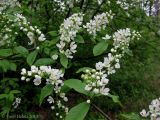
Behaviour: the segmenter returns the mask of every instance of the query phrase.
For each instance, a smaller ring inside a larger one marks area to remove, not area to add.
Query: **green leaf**
[[[0,99],[3,99],[7,97],[7,94],[0,94]]]
[[[8,72],[6,71],[10,69],[10,62],[7,60],[0,60],[0,67],[4,72]]]
[[[100,55],[106,51],[108,47],[108,43],[104,41],[101,42],[94,46],[93,51],[94,56],[96,56]]]
[[[53,37],[58,36],[58,32],[56,31],[52,31],[48,32],[49,34],[50,35]]]
[[[52,94],[53,89],[53,85],[49,84],[45,86],[41,89],[40,99],[39,100],[40,105],[41,105],[45,97],[50,96],[48,95]]]
[[[88,112],[90,107],[90,104],[89,104],[85,102],[84,102],[82,103],[81,103],[77,105],[72,108],[71,109],[67,115],[65,119],[66,120],[84,120],[84,119]]]
[[[133,56],[133,52],[132,51],[128,49],[124,49],[124,51],[127,55],[132,56]]]
[[[68,86],[68,87],[73,89],[78,92],[83,94],[88,95],[88,93],[89,92],[85,91],[85,83],[82,83],[82,81],[77,79],[69,79],[65,81],[64,80],[64,85]]]
[[[0,56],[5,57],[11,56],[13,53],[12,49],[0,49]]]
[[[49,65],[54,63],[54,61],[50,58],[40,58],[42,59],[38,59],[35,63],[34,65],[38,66],[45,65]]]
[[[14,98],[14,94],[10,93],[9,92],[8,99],[9,103],[13,102]]]
[[[68,59],[65,55],[61,54],[60,57],[60,62],[62,65],[62,67],[63,65],[66,69],[68,64]]]
[[[66,93],[71,90],[71,88],[65,85],[64,84],[61,88],[61,92],[64,93]]]
[[[14,49],[16,53],[20,54],[25,57],[29,54],[29,52],[26,48],[22,46],[17,46],[19,47],[15,47]]]
[[[78,35],[77,35],[75,39],[76,42],[79,43],[84,43],[84,40],[82,36]]]
[[[108,96],[112,99],[114,103],[117,103],[121,105],[122,107],[122,105],[119,99],[119,96],[109,94]]]
[[[75,72],[77,73],[84,72],[88,69],[88,70],[92,70],[92,68],[88,67],[82,67],[84,68],[81,68]]]
[[[37,56],[38,52],[36,51],[34,51],[30,53],[27,57],[27,63],[31,66],[34,62]]]
[[[12,71],[16,71],[17,69],[17,65],[14,63],[10,62],[10,70]]]
[[[125,120],[142,120],[138,114],[134,113],[130,113],[128,114],[121,114],[120,116]]]
[[[5,118],[5,115],[8,114],[9,114],[10,109],[11,108],[6,106],[2,108],[2,112],[0,114],[2,117],[3,118]]]
[[[59,37],[56,37],[50,41],[50,45],[54,45],[60,40]]]
[[[17,90],[13,90],[9,92],[12,94],[17,94],[22,92],[18,90]]]
[[[14,63],[10,61],[6,60],[0,60],[0,68],[5,72],[7,72],[7,70],[16,71],[17,67],[18,66]]]

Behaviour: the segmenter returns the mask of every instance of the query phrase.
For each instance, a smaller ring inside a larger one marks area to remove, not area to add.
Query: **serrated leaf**
[[[0,49],[0,56],[5,57],[11,56],[13,53],[12,49]]]
[[[50,65],[54,63],[54,61],[50,58],[40,58],[42,59],[38,59],[35,63],[34,65],[38,66],[45,65]]]
[[[60,62],[62,65],[62,67],[63,65],[66,69],[68,64],[68,59],[65,55],[61,54],[60,57]]]
[[[49,84],[45,86],[41,89],[40,99],[39,100],[39,104],[41,105],[45,97],[50,96],[48,95],[52,94],[53,90],[53,85]]]
[[[85,91],[85,83],[82,83],[82,81],[77,79],[69,79],[65,81],[64,80],[64,85],[68,86],[68,87],[73,89],[78,92],[83,94],[88,95],[87,91]]]
[[[71,109],[67,115],[65,119],[66,120],[84,120],[84,119],[88,112],[90,107],[90,104],[89,104],[85,102],[84,102],[82,103],[81,103],[77,105],[72,108]]]
[[[96,56],[100,55],[106,51],[108,47],[108,43],[104,41],[101,42],[94,46],[93,51],[94,56]]]
[[[34,62],[37,56],[38,52],[36,51],[34,51],[30,53],[27,57],[27,63],[31,66]]]

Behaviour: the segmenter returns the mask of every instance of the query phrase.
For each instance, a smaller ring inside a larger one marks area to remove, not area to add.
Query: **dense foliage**
[[[118,119],[123,120],[140,120],[147,119],[156,120],[160,119],[160,102],[158,98],[160,91],[158,90],[159,86],[158,80],[160,67],[159,66],[160,51],[159,46],[160,43],[159,38],[160,34],[159,27],[158,8],[156,5],[160,4],[155,0],[142,1],[128,0],[47,0],[3,0],[0,3],[0,78],[0,118],[5,119],[15,119],[17,118],[59,120],[59,119],[72,120],[92,120],[103,119],[114,120]],[[146,110],[148,105],[150,101],[149,110]]]

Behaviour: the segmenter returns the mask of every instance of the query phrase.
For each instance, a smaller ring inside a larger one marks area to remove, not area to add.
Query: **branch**
[[[67,13],[66,18],[68,18],[69,17],[71,12],[71,8],[70,7]]]
[[[96,14],[97,14],[101,7],[105,2],[105,0],[102,1],[102,2],[97,8],[92,17],[92,20]]]
[[[102,111],[99,107],[92,103],[92,106],[98,111],[108,120],[112,120],[109,116]]]
[[[84,0],[81,1],[80,9],[82,9],[83,8]]]

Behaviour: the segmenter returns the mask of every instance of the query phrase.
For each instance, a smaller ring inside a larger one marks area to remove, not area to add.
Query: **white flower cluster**
[[[150,115],[150,119],[153,120],[160,120],[160,98],[158,99],[156,99],[152,100],[151,104],[149,106],[149,111],[147,112],[144,108],[140,113],[143,118],[144,117],[149,117]]]
[[[74,2],[80,2],[80,0],[66,0],[68,1],[62,0],[53,0],[54,5],[58,6],[58,8],[56,7],[55,6],[54,10],[59,12],[63,12],[67,9],[69,8],[73,8],[74,6]]]
[[[106,87],[107,83],[108,85],[109,79],[107,79],[107,74],[105,74],[105,71],[97,71],[96,69],[88,70],[88,69],[84,72],[86,73],[81,75],[83,76],[81,76],[83,80],[84,80],[86,84],[85,89],[87,91],[89,91],[95,94],[97,94],[108,95],[109,93],[109,88]]]
[[[121,29],[114,33],[112,37],[113,39],[113,49],[112,47],[110,54],[109,52],[107,57],[104,57],[104,62],[100,62],[96,63],[96,69],[99,70],[106,69],[108,75],[113,74],[117,71],[115,70],[120,68],[120,63],[119,63],[121,58],[124,56],[125,52],[126,49],[130,49],[128,48],[130,43],[130,42],[136,38],[138,40],[139,40],[141,36],[140,35],[138,32],[134,31],[132,31],[128,28],[124,29]]]
[[[90,34],[94,36],[95,37],[97,33],[97,32],[101,31],[101,30],[106,28],[106,26],[109,22],[109,20],[113,19],[113,16],[112,11],[110,11],[108,12],[96,15],[93,20],[89,20],[91,21],[89,22],[85,25],[82,27],[86,28],[89,33]]]
[[[138,41],[140,39],[141,35],[139,34],[140,33],[134,30],[132,31],[128,28],[125,29],[121,29],[114,33],[113,38],[114,44],[113,42],[114,49],[112,49],[113,52],[117,52],[117,49],[121,49],[122,51],[126,49],[128,49],[129,45],[130,42],[136,38]]]
[[[61,79],[64,75],[61,70],[57,69],[52,69],[51,66],[40,66],[39,68],[35,66],[31,66],[31,70],[29,71],[27,71],[24,67],[21,71],[21,76],[22,74],[21,80],[24,81],[24,79],[27,83],[28,82],[32,80],[33,80],[34,85],[38,86],[39,85],[44,81],[45,82],[47,83],[45,84],[49,84],[53,85],[54,90],[56,97],[49,96],[47,100],[50,104],[52,104],[51,108],[52,110],[56,109],[57,113],[56,114],[57,118],[59,115],[59,118],[63,118],[62,114],[61,116],[59,111],[59,114],[58,111],[56,108],[61,109],[60,111],[62,112],[62,109],[67,115],[68,111],[68,107],[65,107],[63,104],[63,103],[68,101],[68,98],[64,95],[66,94],[61,92],[61,88],[64,84],[62,79]]]
[[[62,12],[66,10],[66,5],[64,1],[60,0],[53,0],[54,4],[56,4],[58,7],[59,5],[59,7],[58,11]],[[57,8],[54,8],[54,10],[57,10]]]
[[[21,6],[19,2],[16,0],[1,0],[0,3],[0,11],[3,11],[7,9],[8,8],[14,8],[15,6],[19,6],[20,7]]]
[[[59,34],[60,32],[61,37],[60,35],[60,43],[57,44],[57,46],[59,49],[60,53],[64,54],[64,56],[65,54],[67,58],[71,58],[71,59],[73,58],[73,54],[77,52],[76,51],[77,46],[74,40],[74,37],[75,39],[77,33],[80,29],[82,27],[80,27],[82,24],[83,18],[83,14],[79,13],[78,14],[74,14],[70,17],[65,20],[64,21],[62,25],[61,23]]]
[[[44,35],[37,27],[38,26],[32,27],[34,26],[31,26],[29,22],[27,22],[26,18],[20,14],[14,14],[16,15],[12,16],[14,18],[15,16],[15,18],[13,21],[10,16],[11,15],[9,15],[5,13],[0,12],[0,16],[2,28],[0,28],[1,32],[0,30],[0,46],[7,45],[15,43],[14,42],[15,37],[17,36],[19,31],[17,30],[19,29],[23,31],[27,35],[30,40],[29,46],[30,45],[32,45],[36,40],[41,41],[47,40],[46,39]]]
[[[12,105],[13,105],[14,108],[17,108],[21,102],[21,98],[16,98]]]
[[[64,117],[63,113],[65,112],[65,114],[68,114],[69,108],[64,105],[65,104],[63,103],[68,101],[68,99],[69,98],[65,97],[65,93],[60,93],[58,100],[56,100],[56,97],[49,96],[47,100],[49,103],[49,104],[53,104],[51,105],[51,109],[56,111],[56,117],[58,117],[60,119],[64,119]],[[58,110],[56,109],[57,107],[58,109]],[[59,109],[61,111],[58,111]]]
[[[17,34],[17,32],[13,32],[12,28],[13,30],[15,26],[13,20],[9,19],[7,14],[0,12],[1,27],[0,30],[0,46],[2,46],[6,45],[13,44],[13,42],[11,44],[12,39],[12,36]]]
[[[102,4],[103,0],[97,0],[97,2],[99,5]],[[107,4],[111,5],[109,4],[112,3],[108,0],[107,0]]]
[[[45,41],[46,39],[44,35],[37,27],[38,26],[31,26],[29,22],[27,22],[27,19],[23,16],[20,14],[15,14],[16,18],[15,20],[14,20],[16,24],[17,21],[20,29],[21,30],[25,33],[26,33],[28,37],[30,40],[29,46],[30,45],[32,45],[36,40],[37,38],[39,42],[40,41]]]
[[[63,80],[60,79],[64,76],[62,75],[64,75],[61,70],[57,69],[52,69],[51,66],[40,66],[39,68],[35,66],[31,66],[31,70],[29,71],[28,71],[24,68],[22,69],[21,74],[22,75],[21,80],[25,80],[27,82],[31,80],[32,78],[33,80],[34,85],[38,86],[39,85],[41,84],[44,79],[46,83],[47,84],[51,84],[55,87],[54,88],[55,93],[59,93],[64,83],[63,84]]]
[[[125,1],[127,0],[117,0],[116,3],[119,5],[121,5],[119,6],[125,10],[128,10],[129,6],[132,6]]]
[[[113,47],[107,57],[104,57],[104,60],[105,61],[96,63],[95,68],[97,69],[87,70],[85,74],[82,75],[82,77],[86,82],[87,83],[85,89],[85,90],[94,92],[95,93],[99,93],[104,95],[108,95],[109,90],[110,89],[105,87],[108,83],[109,79],[106,77],[108,76],[115,73],[117,68],[118,70],[120,67],[120,63],[119,63],[121,58],[123,57],[125,52],[123,51],[126,49],[128,49],[130,41],[136,38],[138,39],[140,38],[140,34],[138,32],[134,31],[130,32],[132,31],[128,28],[125,29],[121,29],[114,33],[112,37],[113,39]],[[111,36],[107,35],[106,36],[102,38],[106,40],[107,40],[111,38]]]

